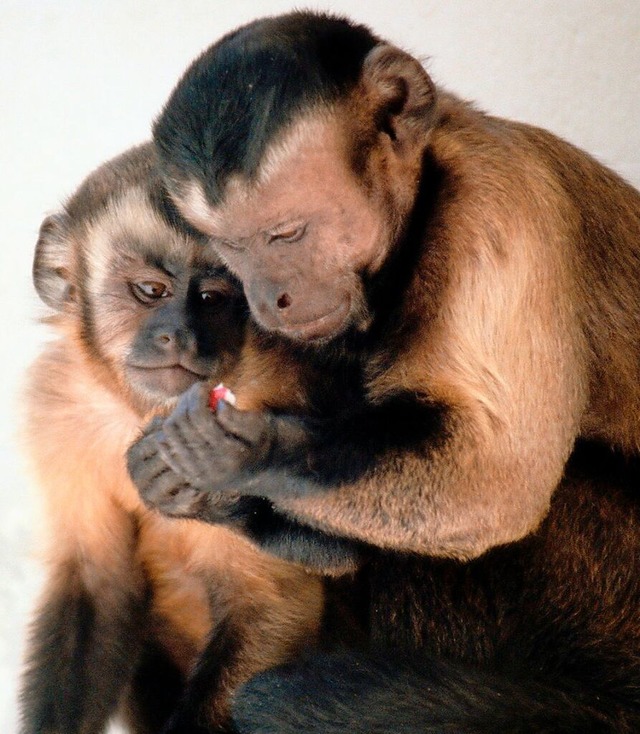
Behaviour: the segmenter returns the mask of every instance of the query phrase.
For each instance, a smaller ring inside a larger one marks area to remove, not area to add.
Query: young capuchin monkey
[[[98,734],[119,709],[133,732],[225,731],[228,692],[255,673],[286,660],[317,639],[323,613],[323,590],[318,576],[258,551],[245,539],[223,527],[166,518],[144,507],[126,472],[125,451],[152,417],[168,413],[186,387],[232,369],[243,349],[252,349],[246,328],[246,305],[241,293],[216,258],[206,257],[200,238],[176,214],[158,177],[153,149],[149,144],[133,149],[93,172],[61,211],[42,223],[33,269],[36,291],[53,312],[48,321],[59,334],[32,366],[27,380],[25,437],[37,480],[44,491],[51,534],[48,550],[48,581],[35,617],[22,689],[22,734]],[[278,365],[261,360],[261,389],[277,395]],[[294,401],[303,393],[290,393],[288,407],[295,410]],[[251,405],[249,385],[244,398]]]

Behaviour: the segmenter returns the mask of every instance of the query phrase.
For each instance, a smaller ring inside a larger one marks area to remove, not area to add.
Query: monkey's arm
[[[41,490],[47,519],[46,560],[46,584],[31,623],[20,695],[21,734],[82,734],[103,732],[134,675],[148,631],[148,583],[137,557],[139,518],[130,506],[140,506],[122,461],[119,440],[110,453],[112,425],[98,409],[112,404],[97,397],[95,405],[85,398],[96,394],[94,382],[87,380],[87,368],[66,339],[51,343],[30,369],[25,397],[23,434],[34,475]]]
[[[199,435],[190,435],[188,417],[181,412],[185,406],[184,400],[171,426],[180,432],[180,426],[187,430],[186,434],[172,434],[176,449],[183,449],[184,471],[176,472],[166,461],[159,442],[166,445],[161,420],[154,421],[143,437],[130,448],[128,455],[129,470],[147,506],[173,517],[190,518],[209,523],[225,525],[243,533],[265,551],[286,560],[327,575],[341,575],[354,572],[361,564],[366,553],[366,547],[363,543],[323,532],[307,526],[276,510],[272,502],[261,496],[241,496],[233,492],[204,489],[216,483],[206,478],[203,486],[200,476],[213,477],[216,460],[224,457],[216,452],[209,453],[211,439],[215,440],[216,431]],[[189,405],[199,404],[199,399],[207,400],[206,390],[198,386],[190,394]],[[232,463],[226,467],[225,477],[234,474],[235,452],[231,450],[223,456]],[[292,429],[298,434],[296,441],[303,440],[299,428],[292,423],[286,426],[289,441],[293,439]],[[237,442],[232,439],[230,448],[238,448]],[[208,407],[201,417],[210,418]]]
[[[398,394],[375,406],[367,406],[321,425],[290,416],[240,411],[224,403],[216,414],[208,408],[204,389],[200,387],[189,390],[160,432],[145,437],[146,452],[154,454],[162,469],[144,470],[144,452],[136,451],[130,456],[129,470],[144,496],[151,497],[155,482],[189,483],[196,491],[223,491],[268,498],[277,509],[301,523],[335,536],[406,551],[471,558],[496,545],[520,538],[535,528],[547,509],[549,498],[561,475],[565,456],[526,456],[537,463],[529,467],[508,444],[509,436],[498,430],[494,444],[464,414],[422,402],[407,394]]]

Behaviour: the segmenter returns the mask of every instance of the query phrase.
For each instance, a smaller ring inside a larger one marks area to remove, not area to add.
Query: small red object
[[[221,383],[211,390],[209,394],[209,406],[212,410],[217,411],[220,400],[223,400],[234,406],[236,402],[236,397],[232,391]]]

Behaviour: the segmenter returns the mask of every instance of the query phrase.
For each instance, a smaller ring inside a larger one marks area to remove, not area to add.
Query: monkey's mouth
[[[348,323],[351,309],[351,300],[347,297],[333,310],[321,316],[308,321],[300,322],[289,322],[282,325],[279,330],[287,337],[296,341],[315,342],[324,342],[334,338],[344,331]]]
[[[139,388],[163,398],[177,396],[186,390],[197,381],[202,381],[208,377],[208,373],[197,372],[180,364],[165,366],[153,366],[127,365],[132,379]]]

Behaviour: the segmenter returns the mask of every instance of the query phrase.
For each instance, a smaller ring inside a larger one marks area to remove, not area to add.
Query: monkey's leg
[[[215,732],[221,734],[237,734],[230,718],[230,697],[236,689],[257,673],[297,658],[302,649],[315,644],[319,635],[324,607],[324,596],[319,579],[310,584],[305,580],[275,574],[264,582],[252,583],[251,579],[240,579],[239,586],[224,584],[212,589],[212,607],[217,618],[210,635],[209,641],[185,687],[184,695],[163,734],[201,734]]]
[[[22,724],[20,734],[96,734],[104,729],[109,718],[115,712],[120,698],[132,676],[140,654],[147,605],[146,588],[141,572],[133,563],[133,545],[135,538],[135,523],[122,510],[117,517],[102,518],[110,529],[110,545],[103,547],[99,557],[83,553],[89,549],[77,546],[73,555],[68,553],[56,560],[31,630],[30,648],[21,691]],[[117,520],[117,527],[109,526],[112,520]]]
[[[302,661],[260,674],[237,692],[232,709],[233,720],[240,734],[438,734],[445,732],[471,734],[566,734],[578,732],[628,734],[639,730],[640,711],[593,691],[581,690],[567,681],[534,682],[531,678],[513,680],[492,672],[468,668],[452,663],[434,660],[420,666],[395,662],[390,656],[375,658],[356,653],[317,654]]]
[[[173,714],[166,725],[162,730],[162,734],[237,734],[230,721],[228,710],[228,676],[232,676],[232,672],[236,665],[242,640],[239,629],[235,627],[230,618],[224,618],[215,627],[195,669],[185,687],[184,692]]]

